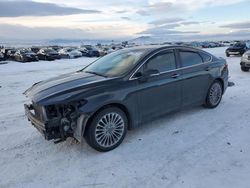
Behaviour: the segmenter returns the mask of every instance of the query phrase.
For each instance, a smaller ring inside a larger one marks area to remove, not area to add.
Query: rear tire
[[[126,115],[121,109],[114,107],[109,107],[102,110],[95,115],[87,129],[85,133],[85,138],[88,144],[93,148],[98,151],[102,152],[106,152],[114,149],[120,145],[126,135],[128,124],[128,120]]]
[[[216,81],[212,83],[208,91],[205,104],[203,105],[207,108],[216,108],[220,103],[222,98],[223,90],[221,82],[216,80]]]
[[[248,72],[249,70],[249,68],[245,67],[241,67],[241,70],[244,72]]]

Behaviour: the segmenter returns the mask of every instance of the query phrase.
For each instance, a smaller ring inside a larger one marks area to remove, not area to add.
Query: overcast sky
[[[171,40],[185,39],[189,40],[202,39],[215,39],[246,38],[250,39],[250,16],[249,12],[250,0],[91,0],[59,0],[55,1],[49,0],[0,0],[0,40],[3,42],[8,39],[28,39],[33,40],[56,39],[129,39],[141,36],[149,36]]]

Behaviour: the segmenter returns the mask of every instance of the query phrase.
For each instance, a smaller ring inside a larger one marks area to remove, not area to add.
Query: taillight
[[[223,68],[222,71],[222,75],[228,75],[228,71],[229,73],[228,69],[228,65],[229,64],[225,63]]]

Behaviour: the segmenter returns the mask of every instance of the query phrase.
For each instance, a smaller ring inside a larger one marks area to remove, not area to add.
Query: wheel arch
[[[224,84],[225,84],[223,79],[221,78],[217,78],[213,81],[215,82],[216,81],[220,82],[220,83],[222,86],[222,93],[224,93],[224,88],[225,90]]]
[[[86,132],[86,130],[90,125],[94,117],[101,111],[105,109],[110,107],[114,107],[118,108],[124,112],[128,120],[128,129],[131,129],[132,123],[132,121],[130,113],[128,109],[125,105],[120,103],[115,102],[113,103],[106,104],[98,108],[88,119],[86,123],[85,128],[83,134],[83,136]]]

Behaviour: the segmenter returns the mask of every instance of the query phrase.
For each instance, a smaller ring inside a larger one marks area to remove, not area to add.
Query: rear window
[[[200,54],[203,60],[203,62],[207,62],[211,61],[212,57],[208,54],[203,52],[200,52]]]
[[[187,67],[200,64],[203,63],[203,60],[199,54],[200,53],[189,51],[180,51],[180,55],[182,63],[182,64],[183,67]]]

